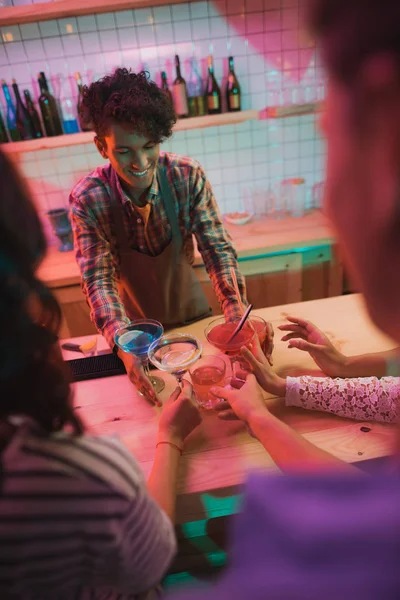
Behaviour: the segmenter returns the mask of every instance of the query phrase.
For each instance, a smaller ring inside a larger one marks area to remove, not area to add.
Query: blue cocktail
[[[148,354],[148,350],[151,345],[162,337],[164,330],[162,324],[156,320],[148,319],[139,319],[132,322],[118,330],[115,335],[114,340],[120,349],[127,353],[132,354],[140,358],[145,372],[153,386],[157,394],[164,389],[165,385],[164,381],[160,378],[150,375]]]

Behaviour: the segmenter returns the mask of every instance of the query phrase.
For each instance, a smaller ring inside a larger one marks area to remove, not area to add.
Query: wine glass
[[[169,333],[154,341],[148,349],[148,357],[152,364],[161,370],[169,373],[175,376],[181,388],[183,376],[192,365],[200,358],[202,351],[202,346],[199,340],[190,334],[174,333]]]
[[[250,326],[247,321],[235,337],[231,341],[230,339],[237,326],[241,319],[237,318],[228,322],[225,321],[225,317],[220,317],[211,321],[207,326],[204,333],[208,342],[215,347],[230,357],[232,372],[234,372],[234,364],[237,360],[241,365],[240,355],[240,351],[243,346],[248,346],[256,334],[255,329]]]
[[[115,335],[114,340],[118,347],[125,352],[135,355],[140,359],[145,373],[149,379],[156,393],[160,393],[165,388],[165,383],[161,378],[152,376],[150,372],[149,365],[148,352],[150,345],[160,339],[164,331],[162,324],[156,320],[148,319],[139,319],[129,323],[129,324],[118,329]]]

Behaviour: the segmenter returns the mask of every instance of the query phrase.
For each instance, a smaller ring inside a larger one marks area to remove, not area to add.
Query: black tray
[[[116,354],[110,353],[101,355],[76,359],[68,360],[66,362],[71,369],[73,381],[81,381],[107,377],[117,375],[125,374],[126,370],[122,361]]]

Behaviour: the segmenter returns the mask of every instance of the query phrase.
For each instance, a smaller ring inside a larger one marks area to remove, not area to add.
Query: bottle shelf
[[[178,120],[174,128],[174,132],[235,124],[251,120],[277,119],[314,114],[321,109],[322,103],[311,103],[307,104],[287,106],[269,107],[261,111],[255,110],[250,110],[224,113],[216,115],[210,115]],[[82,132],[80,133],[16,142],[12,142],[5,144],[0,144],[1,149],[7,153],[14,154],[85,144],[93,143],[94,132]]]
[[[1,8],[0,13],[0,26],[14,25],[47,20],[72,16],[79,16],[91,14],[96,14],[108,12],[112,9],[114,11],[147,7],[152,7],[173,4],[181,4],[188,0],[174,0],[170,2],[167,0],[115,0],[110,5],[110,0],[75,0],[59,0],[54,2],[32,4],[21,6],[14,6]]]
[[[35,151],[92,143],[94,136],[94,132],[82,132],[80,133],[50,137],[46,137],[38,139],[8,143],[0,145],[1,149],[7,153],[16,154]],[[260,114],[258,110],[243,111],[183,119],[179,120],[174,127],[174,132],[181,131],[204,128],[240,123],[245,121],[258,119]]]

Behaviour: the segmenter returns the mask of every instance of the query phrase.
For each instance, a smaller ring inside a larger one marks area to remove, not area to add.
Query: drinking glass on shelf
[[[152,364],[159,369],[175,376],[179,385],[182,386],[182,382],[183,376],[192,365],[200,358],[202,351],[202,346],[199,340],[192,335],[179,333],[169,333],[154,341],[150,346],[148,350],[148,357]]]
[[[203,355],[195,364],[193,368],[190,371],[195,397],[198,404],[205,409],[213,409],[212,405],[215,397],[210,394],[210,388],[223,385],[226,373],[226,364],[222,357],[220,357],[213,355]]]
[[[312,188],[311,193],[311,197],[310,210],[319,210],[322,208],[324,193],[324,188],[325,184],[324,182],[320,182],[315,184]]]
[[[161,378],[152,376],[149,369],[148,351],[151,344],[160,339],[164,331],[162,324],[156,320],[148,319],[140,319],[131,322],[127,325],[118,329],[115,335],[114,340],[117,346],[123,351],[137,356],[141,361],[143,368],[153,387],[156,393],[160,392],[165,388],[165,383]]]
[[[304,216],[306,200],[306,191],[305,180],[302,178],[292,178],[281,181],[281,193],[284,198],[287,211],[292,217],[297,218]]]

